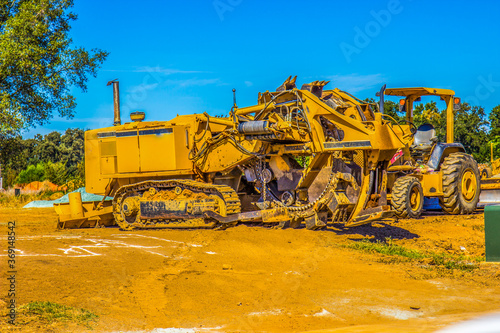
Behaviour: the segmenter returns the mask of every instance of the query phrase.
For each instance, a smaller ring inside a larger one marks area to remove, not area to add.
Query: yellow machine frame
[[[420,215],[423,196],[446,197],[449,190],[444,189],[445,172],[438,167],[444,162],[456,167],[447,157],[464,158],[470,164],[470,156],[455,155],[464,150],[460,144],[453,144],[453,124],[454,92],[446,89],[418,88],[386,89],[385,95],[404,96],[408,122],[412,120],[413,103],[422,95],[440,96],[446,101],[448,118],[447,144],[434,149],[431,157],[437,158],[435,170],[421,170],[412,158],[413,135],[410,124],[394,124],[372,105],[339,89],[325,90],[326,81],[315,81],[298,88],[290,76],[276,91],[259,93],[257,105],[239,108],[235,102],[228,117],[218,118],[203,114],[179,116],[169,121],[143,121],[145,114],[138,112],[131,114],[131,121],[122,125],[115,93],[115,126],[87,131],[85,135],[86,192],[113,197],[113,217],[123,229],[157,227],[227,225],[242,221],[259,221],[297,226],[304,222],[308,229],[322,228],[331,222],[354,226],[396,215],[400,217]],[[100,205],[79,211],[73,207],[59,207],[61,223],[74,220],[79,223],[88,216],[97,221],[95,209],[109,214],[110,209]],[[455,214],[468,211],[452,206],[448,211]],[[302,166],[297,163],[300,159],[309,161]],[[396,158],[400,151],[404,152],[401,159]]]

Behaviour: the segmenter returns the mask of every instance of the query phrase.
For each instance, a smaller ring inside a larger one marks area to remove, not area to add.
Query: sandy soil
[[[0,214],[0,272],[0,301],[7,301],[6,261],[7,221],[17,221],[17,302],[22,305],[32,301],[48,301],[89,310],[98,315],[100,319],[91,325],[93,332],[150,331],[159,328],[194,328],[198,331],[248,332],[257,331],[281,332],[300,331],[349,332],[431,332],[457,322],[500,310],[500,264],[484,263],[484,218],[482,214],[467,216],[429,215],[421,219],[394,221],[349,229],[338,226],[319,231],[300,229],[279,230],[266,227],[241,225],[224,231],[204,230],[158,230],[123,232],[116,228],[77,230],[56,230],[56,216],[52,209],[1,209]],[[434,262],[432,258],[410,259],[395,255],[366,252],[352,247],[362,239],[388,241],[393,244],[424,253],[443,254],[461,263],[470,263],[474,269],[447,268]],[[61,322],[46,327],[35,322],[13,328],[1,317],[0,331],[43,332],[87,331],[89,327]],[[184,330],[164,332],[190,332]]]

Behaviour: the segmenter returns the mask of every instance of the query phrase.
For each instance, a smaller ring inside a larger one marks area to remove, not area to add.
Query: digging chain
[[[263,160],[263,158],[259,158],[258,160],[257,167],[257,176],[262,186],[262,196],[264,204],[267,206],[266,202],[267,200],[267,192],[269,191],[267,187],[267,184],[263,176],[263,172],[265,168],[265,163]]]
[[[327,197],[327,194],[331,194],[335,189],[337,185],[338,181],[337,173],[332,171],[329,177],[327,184],[322,192],[318,198],[313,201],[301,206],[292,206],[294,207],[286,206],[281,200],[273,200],[272,202],[277,206],[282,209],[286,210],[290,216],[295,217],[301,217],[308,216],[312,215],[314,211],[313,209],[327,203],[330,198],[331,197]],[[261,174],[262,167],[259,161],[259,173],[258,171],[259,179],[263,185],[263,196],[264,202],[266,193],[271,191],[267,188],[267,184],[263,182]]]

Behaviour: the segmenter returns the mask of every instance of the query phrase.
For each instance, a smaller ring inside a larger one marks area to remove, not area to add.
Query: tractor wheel
[[[392,189],[392,195],[391,202],[392,206],[396,212],[396,217],[401,218],[419,218],[423,210],[423,204],[424,200],[422,187],[420,182],[416,177],[408,176],[397,178]]]
[[[491,178],[492,176],[492,172],[490,168],[491,167],[485,166],[480,172],[480,178],[482,179]]]
[[[474,212],[479,201],[480,189],[480,175],[476,161],[470,155],[463,153],[453,153],[444,159],[441,168],[443,175],[443,197],[439,199],[439,203],[444,212],[451,214],[470,214]]]

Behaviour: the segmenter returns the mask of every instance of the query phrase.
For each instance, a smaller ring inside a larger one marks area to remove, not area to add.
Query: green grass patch
[[[456,256],[442,253],[422,252],[413,249],[409,249],[394,243],[392,239],[388,238],[383,242],[378,240],[374,243],[367,239],[345,245],[344,247],[363,251],[363,252],[383,254],[384,255],[393,257],[393,259],[384,259],[383,261],[387,263],[402,261],[395,258],[404,258],[408,260],[417,260],[430,266],[434,266],[449,269],[455,269],[465,271],[471,271],[479,267],[477,263],[484,260],[483,258],[475,257]]]
[[[90,322],[97,320],[98,316],[90,311],[83,309],[79,309],[55,303],[47,301],[36,301],[23,305],[19,307],[19,312],[29,317],[37,317],[37,321],[42,321],[51,324],[55,322],[71,322],[85,325],[89,327]]]
[[[422,259],[426,256],[415,250],[405,248],[401,246],[395,244],[388,238],[385,243],[378,240],[375,242],[371,242],[367,239],[363,239],[363,240],[345,245],[346,247],[372,253],[378,253],[388,255],[400,256],[412,259]]]

